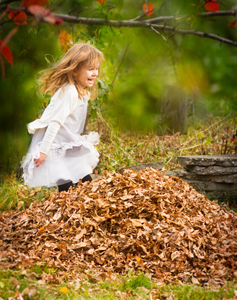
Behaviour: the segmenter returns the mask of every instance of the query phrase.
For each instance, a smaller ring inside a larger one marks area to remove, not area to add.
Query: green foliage
[[[227,283],[224,287],[216,286],[211,286],[205,287],[194,285],[165,285],[149,279],[146,275],[142,274],[117,277],[112,280],[95,280],[91,283],[90,276],[81,276],[80,280],[74,281],[65,279],[71,275],[62,271],[46,267],[45,264],[19,269],[0,269],[0,297],[7,300],[11,297],[24,297],[24,299],[68,299],[72,300],[77,299],[92,299],[105,300],[126,299],[130,300],[134,299],[161,299],[194,300],[229,299],[233,299],[237,285],[235,281]],[[96,278],[96,274],[93,276]]]
[[[12,174],[11,176],[6,175],[1,177],[0,186],[0,211],[12,210],[21,209],[26,209],[34,201],[42,201],[47,198],[48,198],[52,191],[46,188],[41,188],[41,187],[34,189],[30,189],[23,185],[21,180],[17,180],[16,174]]]
[[[12,40],[10,41],[9,46],[12,50],[14,58],[14,63],[12,67],[5,64],[5,80],[0,79],[1,100],[0,121],[0,133],[1,137],[0,144],[0,169],[11,173],[17,161],[19,162],[26,151],[29,143],[29,137],[26,132],[26,124],[33,120],[38,114],[43,99],[39,92],[36,84],[37,74],[40,70],[48,67],[46,59],[49,56],[59,54],[59,50],[57,39],[57,35],[52,26],[39,24],[34,27],[28,26],[22,26]],[[47,39],[43,38],[47,35]]]
[[[141,273],[135,276],[131,276],[126,279],[124,279],[121,285],[121,291],[125,291],[128,289],[137,290],[138,287],[144,287],[150,290],[152,289],[152,285],[151,281],[146,274],[145,276],[144,273]]]

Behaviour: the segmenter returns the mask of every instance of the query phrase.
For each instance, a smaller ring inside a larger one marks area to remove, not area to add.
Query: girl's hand
[[[46,154],[40,152],[40,157],[39,158],[35,158],[34,161],[36,165],[36,167],[39,167],[45,159],[46,158]]]

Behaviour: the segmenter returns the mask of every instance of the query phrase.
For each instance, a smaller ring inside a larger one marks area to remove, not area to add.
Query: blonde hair
[[[38,79],[41,85],[41,90],[43,94],[48,92],[53,96],[59,88],[64,87],[68,84],[73,84],[77,89],[80,98],[90,91],[90,98],[95,99],[98,93],[98,88],[96,80],[91,88],[86,88],[86,89],[77,82],[74,75],[76,70],[77,73],[81,71],[79,70],[84,67],[93,67],[98,65],[100,66],[101,61],[104,61],[104,57],[101,51],[100,51],[93,46],[92,45],[80,43],[72,46],[68,51],[62,58],[57,65],[49,69],[39,72],[44,74]]]

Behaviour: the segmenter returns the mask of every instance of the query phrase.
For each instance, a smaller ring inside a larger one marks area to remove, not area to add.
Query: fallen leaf
[[[68,294],[69,293],[69,289],[68,291],[67,287],[63,287],[59,290],[61,293]]]
[[[38,282],[42,284],[49,283],[58,284],[66,271],[72,282],[82,273],[77,270],[83,270],[84,274],[93,272],[93,280],[102,280],[102,273],[111,278],[119,273],[125,273],[129,268],[135,272],[143,271],[162,282],[168,283],[177,282],[190,282],[194,284],[222,284],[226,281],[233,280],[236,275],[236,258],[237,214],[233,211],[228,211],[223,207],[209,200],[182,180],[175,177],[170,177],[152,168],[147,168],[137,173],[127,170],[122,175],[118,173],[108,173],[105,177],[97,179],[86,185],[79,185],[67,193],[55,193],[41,202],[33,202],[30,207],[25,210],[16,212],[8,211],[0,215],[2,228],[0,232],[1,250],[1,266],[5,268],[14,267],[23,268],[25,264],[33,263],[37,265],[46,264],[52,268],[65,269],[62,275],[43,273]]]

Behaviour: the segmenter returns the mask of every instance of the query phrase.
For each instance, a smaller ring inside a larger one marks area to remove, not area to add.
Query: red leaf
[[[227,26],[230,28],[234,28],[235,29],[237,25],[237,20],[235,19],[234,21],[230,22],[228,18],[229,25]]]
[[[143,10],[147,15],[149,18],[154,12],[154,8],[155,8],[153,4],[151,3],[144,3],[143,6]]]
[[[23,11],[16,10],[14,11],[9,12],[8,16],[11,21],[12,19],[14,23],[18,25],[25,25],[27,24],[26,19],[27,21],[27,16],[25,12]]]
[[[36,5],[32,5],[28,7],[28,10],[34,15],[36,20],[39,21],[44,21],[48,23],[57,24],[55,25],[59,25],[64,21],[60,18],[55,16],[50,10],[40,6]]]
[[[205,8],[207,11],[213,11],[211,12],[219,11],[219,3],[214,3],[218,0],[214,0],[210,1],[206,1]]]
[[[34,5],[43,6],[47,6],[48,4],[48,0],[24,0],[22,4],[20,5],[28,7],[29,6]]]
[[[94,0],[98,2],[102,5],[107,1],[105,0]]]
[[[8,46],[6,44],[1,51],[0,53],[3,55],[8,62],[9,63],[12,65],[13,65],[13,58],[12,53]],[[1,47],[3,42],[1,40],[0,43],[0,49]]]

